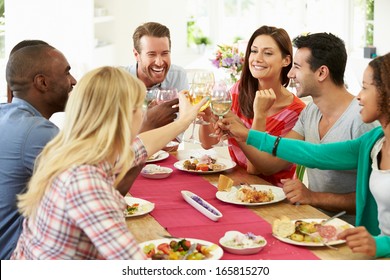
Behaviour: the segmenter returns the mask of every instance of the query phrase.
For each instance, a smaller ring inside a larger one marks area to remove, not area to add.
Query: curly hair
[[[369,62],[369,66],[373,69],[373,80],[375,85],[378,92],[378,105],[380,113],[384,115],[386,121],[386,125],[390,123],[390,53],[378,57]]]

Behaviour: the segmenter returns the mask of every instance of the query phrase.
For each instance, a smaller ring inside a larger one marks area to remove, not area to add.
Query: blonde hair
[[[141,108],[145,95],[146,89],[143,83],[121,68],[109,67],[101,67],[90,72],[83,76],[70,95],[65,111],[65,124],[62,131],[51,141],[46,145],[42,152],[37,158],[34,173],[28,185],[28,189],[26,193],[18,196],[19,200],[18,206],[22,214],[27,217],[34,217],[37,208],[45,193],[52,183],[56,176],[73,166],[82,165],[94,165],[107,160],[116,160],[112,170],[112,174],[117,174],[114,186],[115,188],[133,163],[134,153],[131,147],[131,129],[134,110]]]

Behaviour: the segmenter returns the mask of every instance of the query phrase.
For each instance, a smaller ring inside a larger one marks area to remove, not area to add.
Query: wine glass
[[[145,112],[148,108],[151,102],[156,99],[157,95],[157,93],[158,89],[156,88],[152,88],[154,89],[150,89],[146,90],[146,93],[143,105],[143,109]]]
[[[192,80],[191,86],[187,97],[193,105],[199,103],[204,97],[209,96],[214,85],[215,80],[213,72],[208,70],[201,70],[203,71],[198,71],[194,73]],[[200,144],[200,141],[196,140],[194,135],[195,129],[195,125],[197,124],[206,125],[210,124],[199,117],[199,119],[194,119],[192,126],[192,131],[191,135],[188,139],[184,139],[183,141],[193,143]],[[205,110],[210,104],[210,100],[201,107],[200,111]]]
[[[167,89],[158,89],[156,95],[156,100],[157,104],[159,104],[178,98],[178,90],[175,88],[169,88]]]
[[[222,119],[224,115],[228,113],[231,107],[232,101],[231,95],[229,90],[224,82],[218,82],[213,89],[211,96],[211,100],[210,107],[213,113],[218,116],[219,120],[221,120]],[[218,143],[212,146],[228,146],[223,142],[222,138],[226,135],[223,135]],[[209,134],[210,137],[217,137],[220,135],[213,133]]]
[[[186,96],[192,105],[194,105],[202,101],[203,97],[210,96],[207,87],[203,84],[192,84],[191,88]],[[193,143],[200,144],[200,141],[196,140],[194,135],[195,129],[195,125],[198,124],[210,124],[203,120],[199,120],[195,119],[194,120],[192,124],[192,131],[191,135],[188,139],[184,139],[183,141]],[[206,109],[210,104],[210,100],[209,100],[200,108],[200,112]]]
[[[201,101],[203,97],[212,95],[211,94],[211,92],[214,85],[215,81],[214,73],[212,71],[208,70],[201,70],[203,71],[198,71],[194,73],[190,90],[190,92],[192,99],[194,99],[192,103],[195,104]],[[195,122],[198,124],[204,125],[208,125],[209,123],[205,121],[204,121],[202,117],[198,117],[197,121]],[[209,105],[211,103],[207,102],[203,107],[202,105],[201,111],[205,110]]]
[[[207,85],[209,90],[210,90],[213,88],[215,81],[214,75],[213,71],[209,70],[201,70],[203,71],[198,71],[194,73],[192,81],[193,84],[203,84]]]

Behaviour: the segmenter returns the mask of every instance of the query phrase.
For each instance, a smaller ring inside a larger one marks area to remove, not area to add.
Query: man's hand
[[[174,121],[180,108],[177,105],[179,101],[177,98],[170,101],[157,105],[152,104],[152,106],[149,106],[144,116],[142,124],[139,133],[151,130],[165,125],[170,123]]]
[[[295,203],[306,204],[311,204],[312,202],[312,192],[298,179],[280,179],[283,184],[283,190],[286,196],[290,203],[295,204]]]

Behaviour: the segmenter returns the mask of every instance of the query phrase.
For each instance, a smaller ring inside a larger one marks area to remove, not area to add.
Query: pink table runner
[[[130,191],[132,196],[142,198],[155,203],[155,208],[150,214],[173,236],[202,239],[218,244],[220,239],[226,231],[235,230],[245,233],[252,232],[257,235],[263,236],[268,242],[267,246],[259,253],[252,255],[236,255],[225,252],[222,259],[248,259],[283,260],[293,259],[296,260],[308,260],[319,259],[314,254],[304,247],[299,247],[281,242],[273,237],[271,233],[271,225],[245,206],[241,206],[225,203],[220,201],[215,197],[216,189],[213,185],[198,175],[180,171],[173,167],[173,163],[178,160],[172,155],[164,161],[156,163],[173,169],[172,175],[165,179],[158,180],[145,178],[140,175],[136,180]],[[181,190],[187,190],[192,192],[203,198],[218,209],[224,216],[216,222],[209,219],[195,209],[184,200],[181,194]]]

